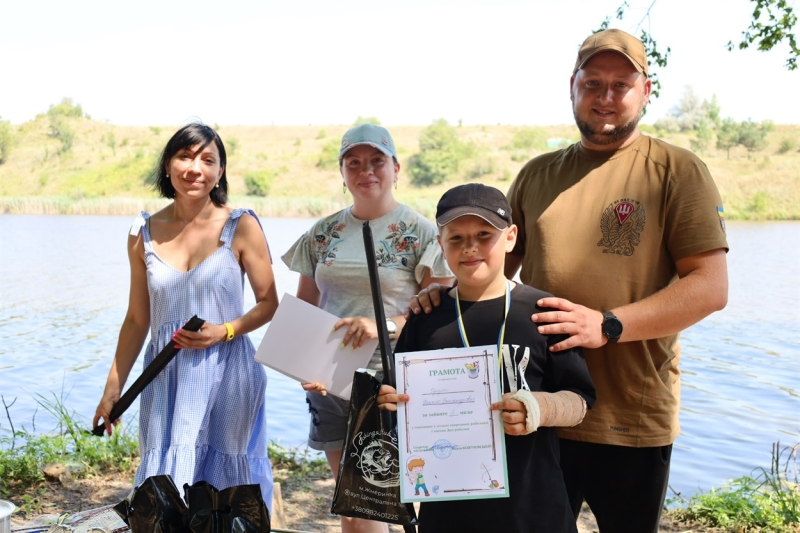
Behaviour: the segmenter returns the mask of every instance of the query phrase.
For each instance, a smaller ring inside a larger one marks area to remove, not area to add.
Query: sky
[[[440,118],[465,124],[555,125],[573,123],[569,94],[569,80],[580,44],[623,0],[460,0],[402,0],[393,2],[329,0],[226,0],[214,2],[203,0],[1,0],[0,11],[0,117],[15,124],[26,122],[68,96],[94,119],[120,125],[180,125],[193,118],[218,125],[316,125],[351,124],[359,116],[375,116],[385,125],[424,125]],[[668,67],[657,71],[662,84],[661,96],[650,103],[644,124],[667,115],[680,99],[687,85],[703,100],[716,95],[724,117],[800,125],[800,70],[787,71],[788,46],[783,44],[769,52],[726,50],[727,41],[737,41],[749,24],[753,3],[749,0],[628,0],[630,8],[623,21],[612,20],[612,26],[637,34],[645,27],[662,48],[671,47]]]

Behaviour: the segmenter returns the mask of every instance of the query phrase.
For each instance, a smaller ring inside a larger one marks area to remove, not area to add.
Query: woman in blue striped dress
[[[145,352],[145,367],[173,338],[182,349],[175,358],[142,393],[140,409],[140,463],[134,483],[138,486],[149,476],[170,474],[178,487],[204,480],[221,490],[233,485],[260,484],[266,505],[271,506],[272,476],[267,450],[265,402],[266,375],[263,367],[254,361],[255,348],[246,334],[271,320],[278,303],[269,250],[260,223],[253,212],[227,207],[226,153],[222,141],[213,128],[200,124],[191,124],[180,129],[167,143],[156,171],[156,187],[163,196],[175,200],[152,216],[143,212],[135,221],[128,237],[131,280],[129,303],[105,389],[94,418],[95,426],[102,417],[109,435],[113,427],[109,415],[149,333],[150,341]],[[244,314],[243,291],[245,272],[255,295],[256,305]],[[206,321],[198,332],[182,331],[181,326],[194,314]]]

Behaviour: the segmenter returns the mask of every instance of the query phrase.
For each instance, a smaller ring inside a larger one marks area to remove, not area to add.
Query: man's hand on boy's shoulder
[[[421,289],[417,295],[410,297],[409,306],[404,312],[404,316],[408,320],[412,314],[417,315],[424,311],[425,315],[431,313],[434,307],[438,307],[441,303],[441,298],[440,293],[451,288],[456,285],[447,286],[436,283],[431,283],[428,287]]]
[[[397,394],[397,390],[393,387],[384,384],[380,387],[377,398],[377,404],[379,408],[389,411],[397,411],[397,403],[401,403],[408,402],[410,398],[407,394]]]
[[[607,339],[602,333],[603,314],[597,311],[562,298],[549,297],[541,299],[536,304],[540,307],[554,310],[532,314],[531,319],[533,323],[543,323],[536,328],[541,335],[570,335],[567,339],[555,344],[549,348],[553,353],[578,347],[597,348],[607,344]]]

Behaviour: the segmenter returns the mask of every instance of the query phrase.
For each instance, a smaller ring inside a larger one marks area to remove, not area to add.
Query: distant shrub
[[[327,133],[325,129],[320,129],[317,134],[316,139],[323,139],[327,137]]]
[[[659,134],[662,135],[670,133],[675,133],[681,131],[681,126],[677,117],[673,116],[667,116],[659,119],[654,123],[654,127]]]
[[[112,152],[115,156],[116,141],[114,131],[110,131],[104,135],[101,139],[112,149]]]
[[[544,128],[538,127],[527,127],[516,131],[512,139],[510,148],[513,150],[524,150],[528,151],[535,150],[542,150],[545,148],[548,136],[547,132]]]
[[[244,178],[247,194],[253,196],[264,197],[268,195],[273,182],[278,173],[276,170],[262,169],[264,170],[255,170],[246,172]]]
[[[353,125],[356,126],[363,124],[372,124],[378,126],[382,125],[380,121],[377,117],[372,116],[366,117],[358,116]]]
[[[52,117],[57,116],[80,118],[84,115],[80,104],[74,104],[71,98],[63,98],[59,104],[51,105],[47,114]]]
[[[237,151],[240,146],[240,142],[238,138],[231,136],[224,142],[227,156],[233,156]]]
[[[50,126],[50,131],[49,136],[58,139],[61,143],[61,147],[59,151],[62,154],[70,151],[73,145],[75,134],[74,130],[70,125],[65,115],[53,114],[49,116]]]
[[[777,151],[778,154],[784,154],[794,150],[797,144],[795,138],[784,138],[781,142]]]
[[[149,128],[154,135],[158,136],[161,132],[161,128],[156,126],[150,126]]]
[[[16,141],[16,136],[13,128],[9,121],[0,121],[0,164],[3,164],[6,160]]]
[[[495,168],[493,159],[486,159],[484,160],[475,161],[471,168],[467,171],[466,178],[468,180],[476,180],[486,175],[494,173]]]
[[[324,144],[316,166],[323,169],[328,170],[336,169],[339,166],[338,159],[340,144],[336,139],[332,139]]]

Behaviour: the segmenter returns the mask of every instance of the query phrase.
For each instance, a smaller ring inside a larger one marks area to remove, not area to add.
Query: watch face
[[[603,326],[603,331],[606,336],[610,338],[617,338],[621,335],[623,330],[621,322],[615,317],[609,317],[604,320]]]

